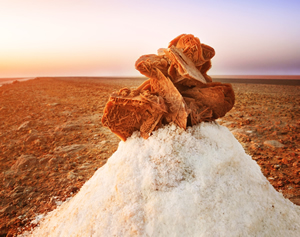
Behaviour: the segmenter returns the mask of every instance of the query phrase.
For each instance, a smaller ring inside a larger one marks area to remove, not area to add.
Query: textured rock
[[[284,147],[284,145],[278,141],[276,140],[268,140],[264,142],[264,145],[271,146],[269,147],[276,148],[280,148]]]
[[[50,166],[51,165],[62,163],[64,162],[64,159],[60,157],[55,157],[51,158],[48,162]]]
[[[17,131],[18,130],[23,130],[30,129],[33,124],[33,122],[31,121],[27,121],[23,123],[18,127]]]
[[[64,146],[56,147],[54,151],[56,153],[70,153],[79,151],[87,146],[83,145],[84,144],[72,144],[74,145]]]
[[[38,163],[38,161],[36,157],[32,155],[21,155],[14,164],[11,168],[11,170],[16,171],[20,170],[33,169]]]
[[[110,129],[114,133],[124,141],[131,136],[134,131],[140,131],[143,138],[147,139],[151,133],[166,124],[174,123],[185,130],[187,126],[191,126],[203,122],[213,121],[223,116],[232,109],[235,101],[235,96],[231,85],[226,83],[212,82],[211,78],[206,74],[211,66],[211,58],[215,55],[214,48],[200,43],[199,39],[190,34],[182,34],[171,41],[167,49],[158,49],[158,55],[151,54],[141,56],[136,62],[135,66],[138,71],[149,78],[136,89],[132,89],[124,88],[119,91],[112,93],[103,112],[102,124]]]
[[[68,132],[76,130],[80,130],[80,129],[82,125],[76,124],[64,124],[62,126],[58,126],[55,128],[55,132],[56,131]]]
[[[77,178],[77,174],[72,171],[70,171],[67,176],[68,179],[73,180],[71,179],[76,179]]]

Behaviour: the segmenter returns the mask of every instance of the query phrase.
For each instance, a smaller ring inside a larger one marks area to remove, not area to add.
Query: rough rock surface
[[[235,101],[235,96],[231,85],[213,82],[207,73],[211,66],[211,58],[216,54],[212,47],[200,43],[200,39],[190,34],[182,34],[171,41],[168,48],[158,50],[158,55],[152,54],[142,56],[136,61],[135,66],[138,71],[149,78],[136,89],[123,88],[119,92],[115,92],[111,95],[107,104],[103,112],[102,123],[118,136],[124,141],[131,136],[134,131],[141,131],[141,136],[146,139],[150,136],[152,132],[166,124],[173,123],[184,129],[188,126],[192,126],[202,122],[213,121],[224,116],[227,112],[231,110]]]
[[[284,145],[276,140],[268,140],[264,142],[264,145],[271,146],[269,147],[276,148],[280,148],[284,147]]]

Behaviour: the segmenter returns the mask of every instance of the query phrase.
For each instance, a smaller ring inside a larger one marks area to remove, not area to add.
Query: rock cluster
[[[182,34],[171,41],[167,49],[158,49],[158,55],[153,54],[141,56],[136,62],[135,67],[142,74],[150,78],[133,91],[128,88],[124,88],[119,91],[112,94],[104,110],[102,121],[103,125],[109,128],[124,141],[136,130],[140,131],[142,137],[148,138],[152,131],[172,122],[184,129],[188,126],[195,125],[204,121],[213,121],[218,118],[222,117],[233,107],[235,100],[234,92],[230,84],[214,83],[207,73],[211,66],[211,58],[216,54],[212,47],[200,43],[200,40],[192,35]]]

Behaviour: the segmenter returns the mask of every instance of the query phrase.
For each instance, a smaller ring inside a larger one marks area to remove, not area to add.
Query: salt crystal
[[[202,123],[184,131],[170,125],[156,131],[146,140],[142,138],[136,133],[125,142],[120,142],[118,149],[103,167],[97,170],[93,176],[70,201],[66,202],[49,214],[32,235],[33,236],[155,236],[300,236],[300,208],[284,198],[282,194],[276,191],[262,173],[257,163],[246,154],[243,148],[226,127],[216,125],[208,123]]]

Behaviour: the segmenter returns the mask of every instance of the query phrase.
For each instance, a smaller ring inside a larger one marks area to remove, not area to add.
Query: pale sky
[[[216,54],[212,61],[212,68],[207,74],[212,75],[300,75],[300,0],[267,0],[261,1],[255,0],[249,1],[231,0],[223,1],[213,0],[209,1],[195,0],[170,1],[158,0],[145,1],[139,0],[40,0],[0,0],[0,77],[63,76],[141,76],[134,68],[135,61],[142,55],[157,53],[158,48],[167,47],[169,42],[177,36],[184,33],[193,35],[199,38],[201,42],[215,48]]]

